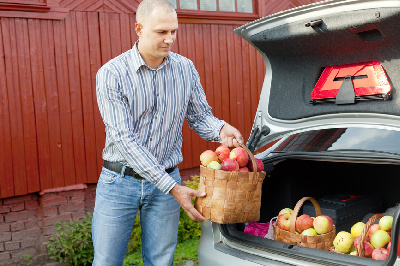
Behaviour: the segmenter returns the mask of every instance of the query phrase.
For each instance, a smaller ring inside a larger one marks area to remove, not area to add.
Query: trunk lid
[[[333,0],[320,2],[277,13],[250,23],[236,29],[235,32],[250,43],[263,55],[266,66],[266,74],[252,131],[247,145],[253,151],[282,136],[313,129],[351,127],[364,127],[400,130],[400,99],[395,92],[400,84],[400,77],[397,73],[400,68],[400,23],[400,1]]]

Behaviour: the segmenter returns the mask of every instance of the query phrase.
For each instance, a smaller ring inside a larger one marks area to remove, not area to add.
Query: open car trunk
[[[363,258],[321,250],[301,247],[244,233],[245,224],[220,225],[221,232],[228,241],[237,242],[247,246],[253,246],[257,249],[286,254],[291,257],[307,258],[310,263],[316,262],[328,265],[380,265],[385,262],[392,266],[397,256],[399,228],[399,212],[400,194],[398,189],[400,185],[400,165],[374,162],[352,162],[326,161],[298,156],[273,162],[274,166],[266,165],[270,172],[263,182],[261,214],[260,223],[268,222],[279,213],[281,209],[289,207],[293,209],[299,199],[305,196],[314,197],[320,203],[322,214],[326,214],[327,209],[336,209],[338,216],[332,217],[337,225],[337,232],[344,230],[350,232],[351,226],[360,221],[366,222],[375,212],[393,216],[394,220],[392,232],[392,253],[387,261],[376,261],[370,258]],[[326,206],[321,199],[327,196],[334,196],[344,199],[356,196],[361,196],[356,201],[354,208],[350,206],[350,210],[339,202],[333,206]],[[314,207],[305,205],[300,209],[299,216],[307,208],[308,215],[316,216],[308,211]]]
[[[320,2],[271,15],[238,28],[235,32],[250,43],[263,55],[266,66],[266,74],[252,131],[247,146],[254,151],[273,141],[306,131],[345,128],[383,129],[392,132],[400,132],[400,98],[398,94],[400,83],[400,1],[372,0],[333,0]],[[357,153],[349,153],[331,157],[314,154],[292,152],[290,149],[277,155],[265,152],[258,156],[264,163],[268,172],[262,187],[261,223],[268,222],[284,208],[293,208],[302,197],[312,197],[321,203],[323,198],[335,198],[357,197],[360,203],[345,213],[338,211],[337,229],[350,232],[351,226],[360,221],[366,222],[375,212],[394,216],[391,254],[386,262],[293,245],[244,233],[245,224],[218,225],[228,247],[250,253],[258,257],[281,262],[290,259],[294,260],[293,265],[309,265],[313,263],[325,265],[366,265],[399,264],[398,256],[400,185],[400,161],[381,154],[378,159],[372,157],[359,160]],[[377,141],[380,136],[371,135],[371,144]],[[400,138],[394,138],[394,143],[399,142]],[[299,215],[306,209],[304,205]],[[319,144],[324,145],[322,138]]]

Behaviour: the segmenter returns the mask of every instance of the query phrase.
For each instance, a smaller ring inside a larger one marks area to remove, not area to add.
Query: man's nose
[[[164,39],[165,43],[173,43],[174,42],[174,38],[173,34],[170,33],[165,36],[165,41]]]

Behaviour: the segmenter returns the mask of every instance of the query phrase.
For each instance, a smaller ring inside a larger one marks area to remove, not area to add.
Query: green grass
[[[198,264],[198,252],[199,238],[195,238],[193,239],[189,239],[177,245],[174,256],[174,266],[183,266],[187,260],[191,260]],[[143,266],[142,257],[141,251],[138,251],[126,256],[124,260],[123,266]]]

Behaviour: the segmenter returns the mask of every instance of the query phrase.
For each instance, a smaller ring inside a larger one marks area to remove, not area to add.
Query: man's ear
[[[142,24],[140,23],[135,23],[135,28],[136,34],[140,37],[142,33]]]

